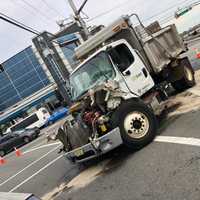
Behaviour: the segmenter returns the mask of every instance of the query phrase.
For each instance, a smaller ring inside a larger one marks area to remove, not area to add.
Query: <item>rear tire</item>
[[[172,83],[172,85],[177,91],[181,91],[180,92],[185,90],[186,89],[193,87],[195,84],[195,79],[194,72],[193,68],[185,64],[182,68],[183,70],[183,75],[182,79],[179,80]]]
[[[112,120],[114,128],[115,127],[119,127],[122,139],[125,145],[133,149],[139,149],[145,146],[151,142],[154,138],[156,134],[157,130],[157,120],[151,108],[150,108],[141,101],[136,99],[137,100],[130,100],[123,102],[121,106],[119,108],[113,115]]]
[[[6,152],[4,150],[0,150],[0,155],[1,157],[5,156]]]

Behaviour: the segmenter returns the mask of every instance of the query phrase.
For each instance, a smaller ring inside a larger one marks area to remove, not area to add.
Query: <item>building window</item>
[[[0,111],[9,107],[18,102],[23,98],[25,98],[29,96],[48,85],[50,82],[47,77],[46,73],[44,72],[42,67],[39,63],[31,47],[32,46],[30,46],[12,57],[3,63],[4,71],[0,73],[0,83],[1,81],[0,90]]]

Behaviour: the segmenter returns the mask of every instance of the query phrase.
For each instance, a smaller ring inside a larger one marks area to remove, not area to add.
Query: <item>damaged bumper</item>
[[[69,159],[77,162],[81,162],[86,161],[90,159],[94,158],[106,153],[119,146],[123,143],[120,133],[119,128],[116,128],[101,137],[97,138],[96,140],[85,145],[81,147],[67,153],[66,156]]]

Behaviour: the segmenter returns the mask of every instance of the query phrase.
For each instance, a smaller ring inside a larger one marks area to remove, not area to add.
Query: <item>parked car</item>
[[[60,119],[61,119],[67,115],[68,113],[68,109],[64,107],[65,108],[60,108],[53,113],[47,120],[46,125],[49,125],[54,123]]]
[[[38,137],[40,133],[40,129],[38,128],[30,128],[28,129],[24,129],[12,132],[16,134],[17,134],[22,138],[23,138],[25,143],[27,143],[34,139]]]
[[[8,128],[7,129],[5,133],[6,134],[13,131],[17,131],[23,129],[31,129],[36,127],[39,128],[43,128],[45,125],[47,120],[50,116],[50,114],[46,108],[43,107],[37,110],[38,111],[33,112],[28,116],[24,118],[17,122],[13,125]]]
[[[32,128],[34,129],[25,129],[8,133],[8,134],[0,138],[0,156],[3,156],[8,153],[14,150],[14,147],[19,147],[23,145],[28,143],[34,139],[37,138],[40,132],[41,131],[37,128]]]
[[[16,193],[4,192],[0,192],[0,199],[3,200],[40,200],[39,198],[32,194],[24,193]]]

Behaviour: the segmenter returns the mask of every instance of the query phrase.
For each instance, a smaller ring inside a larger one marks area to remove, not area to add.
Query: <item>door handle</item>
[[[143,67],[142,71],[145,77],[147,78],[148,74],[147,70],[144,68]]]

